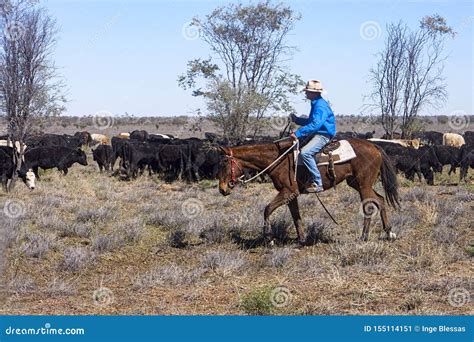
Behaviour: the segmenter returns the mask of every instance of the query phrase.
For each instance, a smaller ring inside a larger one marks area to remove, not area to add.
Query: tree
[[[371,106],[377,108],[382,117],[382,125],[388,136],[392,137],[395,130],[401,129],[402,137],[409,137],[415,128],[416,117],[422,109],[437,108],[447,99],[446,85],[443,75],[444,62],[447,58],[443,54],[444,43],[447,36],[455,37],[455,32],[446,24],[446,20],[438,15],[425,16],[420,22],[419,29],[412,31],[403,22],[387,25],[387,38],[383,51],[378,54],[379,60],[375,67],[370,70],[370,79],[373,85],[373,90],[369,97],[372,101]]]
[[[7,120],[9,140],[14,144],[18,141],[20,148],[18,158],[17,168],[21,168],[25,139],[40,119],[53,115],[57,115],[64,109],[63,105],[65,100],[61,92],[63,84],[59,80],[56,72],[56,68],[52,60],[52,54],[56,41],[57,31],[55,22],[44,9],[33,5],[31,1],[18,0],[14,1],[3,1],[0,11],[0,107]]]
[[[291,58],[296,48],[288,45],[286,39],[300,16],[281,4],[273,5],[268,1],[246,6],[239,4],[232,4],[217,8],[203,19],[194,18],[191,24],[200,31],[200,37],[210,48],[213,57],[189,60],[186,74],[179,76],[178,84],[185,89],[193,89],[193,96],[202,96],[205,100],[209,118],[218,124],[227,139],[241,139],[247,134],[257,134],[263,127],[263,118],[270,110],[279,113],[288,113],[294,111],[290,101],[290,94],[296,94],[302,82],[300,77],[289,72],[285,63]]]

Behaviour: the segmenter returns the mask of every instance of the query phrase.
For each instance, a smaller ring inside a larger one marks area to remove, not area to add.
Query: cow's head
[[[87,157],[84,151],[80,149],[77,149],[74,153],[76,157],[76,162],[77,162],[81,165],[86,166],[88,165],[87,161]]]
[[[20,177],[25,184],[30,190],[34,190],[35,188],[36,177],[34,173],[31,169],[26,170],[25,168],[24,170],[20,170],[17,172],[19,179]]]

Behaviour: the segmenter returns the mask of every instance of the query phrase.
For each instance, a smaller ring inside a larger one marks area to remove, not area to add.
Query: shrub
[[[433,240],[437,242],[442,244],[446,244],[450,245],[456,243],[459,238],[460,234],[459,233],[453,226],[441,224],[434,227],[431,235],[432,235]]]
[[[251,290],[247,293],[242,296],[240,302],[240,307],[246,314],[251,315],[269,315],[273,313],[275,309],[271,299],[273,288],[269,286],[259,288],[255,288]]]
[[[60,269],[71,272],[76,272],[81,269],[89,262],[91,258],[91,254],[86,248],[80,247],[68,247],[64,252],[64,258],[62,262],[59,266]]]
[[[8,287],[9,291],[19,294],[23,294],[31,292],[36,290],[37,289],[37,285],[33,279],[32,277],[25,275],[18,275],[9,282]]]
[[[275,238],[280,241],[286,241],[288,238],[288,231],[292,224],[292,220],[287,216],[289,215],[281,214],[273,222],[271,227],[274,238]]]
[[[335,241],[334,234],[334,227],[329,221],[320,219],[315,219],[317,220],[312,221],[308,227],[308,231],[307,240],[308,243],[315,243],[319,242],[326,243],[330,243]]]
[[[400,309],[404,311],[409,311],[418,310],[422,308],[423,303],[423,299],[421,293],[417,292],[415,292],[408,295],[400,306]]]
[[[83,223],[91,221],[92,222],[102,222],[114,219],[116,215],[115,208],[98,207],[100,208],[95,208],[80,210],[77,215],[76,220],[77,222],[81,222]]]
[[[54,278],[51,282],[50,281],[44,289],[43,289],[45,293],[46,293],[53,296],[67,296],[72,295],[76,293],[76,291],[72,283],[67,281],[56,278]]]
[[[405,195],[403,199],[406,201],[415,201],[424,202],[431,201],[432,199],[432,195],[423,188],[421,187],[414,187],[410,189],[409,189]]]
[[[291,256],[293,253],[292,249],[288,248],[279,248],[277,249],[273,249],[267,258],[266,263],[268,266],[276,268],[281,268],[286,265],[289,260],[290,260]]]
[[[26,235],[25,239],[26,241],[22,244],[21,248],[21,252],[25,254],[26,256],[40,259],[53,247],[55,242],[53,237],[50,235],[42,233],[34,233]]]
[[[211,226],[205,228],[200,232],[199,237],[205,241],[206,243],[213,244],[222,243],[226,240],[228,233],[226,229],[225,228],[218,225],[217,222],[213,222],[215,223]]]
[[[239,269],[245,265],[246,261],[245,257],[243,256],[241,252],[214,251],[206,253],[206,255],[201,259],[201,263],[204,268],[212,270],[218,272],[222,272],[223,274],[227,274],[231,272]]]
[[[133,285],[134,289],[139,289],[152,287],[158,285],[179,285],[195,283],[201,276],[204,272],[204,270],[200,268],[189,271],[184,270],[180,267],[176,265],[171,265],[169,266],[158,266],[139,276],[134,280]]]
[[[67,224],[63,224],[58,233],[60,237],[72,237],[89,238],[91,234],[92,230],[92,224],[88,223],[78,222],[77,223]]]
[[[355,242],[349,242],[345,243],[342,243],[332,246],[332,251],[343,267],[347,266],[356,265],[370,266],[378,264],[384,260],[388,254],[388,250],[385,244],[378,242],[357,243]]]
[[[185,241],[186,237],[186,233],[184,230],[178,229],[170,232],[167,238],[167,243],[170,247],[175,248],[183,248],[187,246],[187,244]]]

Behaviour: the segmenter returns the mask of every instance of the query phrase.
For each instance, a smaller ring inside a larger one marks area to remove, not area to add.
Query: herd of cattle
[[[25,142],[26,147],[21,168],[17,173],[30,189],[35,188],[35,179],[39,179],[38,170],[56,168],[66,174],[73,164],[87,165],[87,157],[82,147],[86,145],[92,148],[93,159],[98,165],[100,172],[107,171],[126,179],[133,179],[147,170],[149,174],[161,174],[167,182],[179,179],[190,181],[198,181],[202,179],[216,179],[219,167],[220,153],[215,144],[229,145],[213,134],[207,133],[205,139],[192,138],[178,139],[170,135],[150,134],[143,130],[136,130],[130,133],[122,133],[111,138],[101,134],[91,134],[87,132],[78,132],[73,135],[45,134],[28,137]],[[337,134],[336,139],[358,138],[367,139],[385,150],[398,170],[412,181],[416,174],[421,182],[424,177],[428,184],[434,185],[434,172],[442,172],[444,164],[450,166],[449,174],[459,167],[461,180],[466,179],[468,168],[474,166],[474,131],[467,131],[464,135],[426,131],[414,135],[412,139],[374,139],[372,133],[358,134],[351,132],[341,132]],[[14,150],[6,136],[0,136],[0,179],[5,189],[17,168]],[[263,137],[256,140],[245,140],[242,144],[274,141],[271,137]]]

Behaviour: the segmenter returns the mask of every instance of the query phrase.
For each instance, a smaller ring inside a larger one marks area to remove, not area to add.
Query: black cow
[[[147,131],[143,130],[135,130],[130,133],[130,140],[134,140],[144,142],[148,140],[149,135]]]
[[[106,171],[109,171],[112,163],[113,151],[111,146],[109,145],[100,145],[94,150],[92,150],[93,156],[93,160],[96,161],[99,167],[100,173],[101,171],[102,174],[104,167]]]
[[[90,146],[93,142],[93,140],[90,133],[86,131],[81,131],[83,132],[76,132],[74,135],[74,137],[76,137],[80,139],[81,145],[85,145]]]
[[[84,143],[84,137],[82,136],[59,135],[55,134],[44,134],[39,136],[31,136],[26,139],[26,145],[30,148],[38,147],[43,146],[60,146],[67,147],[72,149],[76,149],[81,147]]]
[[[441,145],[434,145],[433,148],[439,161],[443,165],[451,165],[448,175],[449,175],[453,172],[456,173],[456,168],[460,166],[461,156],[461,149],[453,146]]]
[[[153,170],[157,170],[159,164],[158,163],[157,151],[156,147],[148,143],[144,142],[132,141],[128,141],[128,143],[124,145],[122,149],[123,153],[123,159],[127,161],[126,166],[127,175],[132,178],[136,178],[140,169],[141,175],[145,169],[148,165],[149,171],[150,176],[152,171]]]
[[[189,149],[188,145],[184,144],[161,144],[160,146],[156,146],[157,150],[158,163],[160,171],[165,172],[165,179],[168,181],[179,179],[182,175],[185,168],[186,159],[188,158],[189,154]]]
[[[124,168],[125,168],[124,162],[125,162],[123,155],[123,146],[127,144],[129,140],[117,137],[112,137],[111,141],[112,147],[112,149],[111,170],[114,170],[116,161],[120,156],[121,159],[119,169]]]
[[[0,181],[6,193],[9,191],[8,181],[12,179],[17,166],[15,162],[13,148],[4,146],[0,146]],[[23,163],[22,166],[17,173],[18,177],[24,182],[27,187],[31,190],[35,189],[35,177],[34,173],[26,167]]]
[[[387,154],[390,158],[393,164],[397,170],[403,172],[406,178],[412,181],[414,180],[414,175],[417,174],[420,181],[421,181],[421,174],[422,172],[419,157],[415,149],[406,147],[396,144],[378,141],[371,141],[375,144],[383,148],[383,149]]]
[[[87,167],[87,158],[84,151],[61,146],[48,146],[44,147],[38,147],[29,149],[24,153],[26,167],[33,169],[36,176],[39,180],[38,168],[46,169],[56,168],[60,171],[63,171],[65,175],[68,173],[68,169],[76,162]]]
[[[474,168],[474,144],[466,144],[461,147],[461,160],[460,164],[461,168],[460,177],[460,181],[464,180],[467,181],[467,175],[469,168]]]
[[[411,134],[411,138],[413,139],[415,138],[419,138],[421,143],[425,145],[442,145],[443,143],[443,133],[438,132],[434,131],[423,131],[419,132],[415,132]]]
[[[375,131],[363,133],[357,133],[352,131],[349,131],[345,132],[338,132],[336,133],[335,138],[339,140],[346,139],[354,138],[365,139],[373,138],[375,133]]]
[[[469,145],[474,145],[474,131],[466,131],[463,136],[466,144]]]
[[[437,156],[433,147],[431,146],[422,146],[418,149],[413,149],[418,156],[420,163],[420,168],[423,175],[427,181],[428,185],[434,185],[434,175],[432,171],[442,173],[443,166],[440,162]]]

